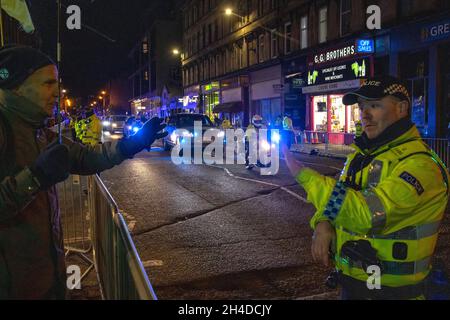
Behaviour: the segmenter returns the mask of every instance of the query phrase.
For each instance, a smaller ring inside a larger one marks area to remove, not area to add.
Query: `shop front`
[[[265,122],[269,125],[275,122],[276,118],[283,115],[283,110],[282,101],[284,90],[284,84],[281,79],[281,65],[276,66],[257,71],[251,73],[250,77],[251,81],[251,95],[252,105],[250,113],[250,119],[253,115],[258,114],[262,116]]]
[[[230,120],[231,124],[236,127],[242,127],[244,120],[245,103],[245,99],[246,91],[248,92],[248,76],[244,75],[222,80],[220,82],[221,91],[220,92],[220,104],[216,105],[213,111],[222,120],[226,119]]]
[[[302,93],[306,95],[306,130],[314,133],[318,137],[319,143],[342,144],[351,144],[353,141],[357,123],[360,119],[360,112],[357,104],[346,106],[342,103],[342,98],[345,93],[355,90],[361,86],[362,80],[373,74],[373,57],[367,54],[373,52],[373,41],[365,39],[363,43],[367,45],[363,51],[359,45],[360,39],[350,43],[318,53],[310,57],[309,69],[304,80],[307,84],[302,89]]]
[[[215,81],[201,86],[202,90],[201,89],[202,95],[202,104],[203,102],[202,109],[204,114],[205,114],[213,121],[216,115],[218,114],[214,114],[214,107],[219,104],[220,100],[220,85],[218,81]]]
[[[286,61],[283,65],[284,81],[284,113],[291,117],[294,127],[304,131],[305,128],[306,102],[305,97],[302,93],[302,89],[306,84],[305,80],[306,68],[306,57],[300,57],[290,61]]]
[[[416,125],[423,137],[445,137],[447,133],[447,128],[450,121],[450,105],[449,101],[450,79],[449,55],[450,43],[450,18],[446,16],[438,16],[419,23],[412,23],[394,30],[391,35],[390,52],[391,61],[390,73],[404,79],[407,83],[411,96],[411,112],[412,120]]]

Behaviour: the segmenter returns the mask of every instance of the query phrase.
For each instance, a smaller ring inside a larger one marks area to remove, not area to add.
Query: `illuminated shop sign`
[[[326,51],[325,52],[314,55],[313,62],[316,64],[328,63],[337,61],[346,58],[348,58],[355,55],[357,52],[354,44],[345,47]]]
[[[358,53],[374,53],[374,42],[373,40],[363,39],[358,39],[356,43]]]
[[[184,108],[185,107],[189,105],[191,103],[197,103],[198,99],[198,96],[185,96],[182,98],[178,99],[178,102],[183,103]]]
[[[424,26],[421,30],[421,38],[422,42],[434,41],[435,40],[444,39],[450,37],[450,20],[449,20],[438,23],[437,23],[430,25]]]
[[[370,61],[368,58],[364,58],[337,65],[325,67],[324,68],[312,69],[307,73],[307,77],[306,82],[308,86],[328,83],[342,81],[352,80],[362,78],[369,76],[370,68]]]
[[[212,83],[205,85],[202,86],[203,92],[206,92],[214,90],[218,90],[220,88],[219,83],[220,82],[212,82]]]

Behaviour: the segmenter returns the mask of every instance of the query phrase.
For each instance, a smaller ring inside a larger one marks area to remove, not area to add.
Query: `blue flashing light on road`
[[[139,128],[137,127],[133,127],[133,130],[135,133],[139,131]]]
[[[358,39],[356,45],[358,54],[359,53],[374,53],[374,42],[373,40],[365,39]]]
[[[272,135],[271,140],[276,143],[279,143],[281,139],[281,137],[279,133],[275,132]]]

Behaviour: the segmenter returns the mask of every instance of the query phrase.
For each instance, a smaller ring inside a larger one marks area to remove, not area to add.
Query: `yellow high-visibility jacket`
[[[82,130],[84,119],[83,119],[76,121],[75,126],[75,130],[77,139],[82,140]]]
[[[438,234],[438,228],[448,201],[448,172],[437,155],[421,140],[418,130],[414,126],[401,136],[374,151],[361,150],[355,145],[356,152],[348,156],[345,166],[338,181],[330,177],[326,177],[309,168],[302,170],[296,178],[308,193],[307,199],[318,209],[310,222],[313,229],[319,221],[327,220],[336,228],[335,266],[345,275],[361,281],[367,281],[368,275],[361,265],[340,254],[343,243],[352,240],[368,240],[377,251],[377,256],[382,262],[384,270],[381,276],[381,286],[396,287],[418,284],[427,276],[431,268],[431,259],[434,252]],[[356,181],[360,182],[361,190],[349,187],[345,184],[350,162],[359,154],[374,156],[370,164],[356,174]],[[399,255],[395,248],[400,246],[407,250]]]
[[[231,129],[234,127],[230,124],[232,123],[228,120],[227,119],[223,120],[221,127],[222,125],[222,129]]]
[[[292,130],[293,128],[292,119],[286,116],[285,116],[283,120],[283,129],[286,130]]]
[[[95,114],[93,114],[84,120],[85,128],[83,137],[82,142],[85,144],[96,145],[101,142],[101,138],[102,130],[101,122]]]

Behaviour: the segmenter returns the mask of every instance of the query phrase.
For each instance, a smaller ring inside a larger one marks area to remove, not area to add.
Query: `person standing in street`
[[[56,187],[57,183],[63,181],[71,174],[90,175],[109,169],[148,147],[156,140],[168,134],[162,132],[161,119],[155,118],[147,122],[137,134],[129,138],[92,146],[84,146],[65,138],[60,144],[56,133],[45,127],[46,119],[50,118],[58,96],[58,71],[53,61],[40,51],[27,46],[8,46],[0,48],[0,123],[0,182],[0,299],[64,299],[66,292],[66,273],[64,257],[63,239]]]
[[[85,128],[84,129],[84,133],[82,141],[83,144],[95,146],[97,144],[101,143],[102,131],[102,126],[100,121],[96,115],[93,110],[89,110],[86,114],[86,119],[84,119]]]
[[[449,196],[448,173],[440,158],[425,144],[410,117],[411,102],[409,93],[403,81],[392,77],[379,77],[365,80],[360,89],[342,97],[345,105],[359,104],[363,129],[362,135],[356,138],[353,145],[355,152],[349,155],[339,179],[322,175],[298,162],[287,149],[283,147],[287,165],[299,184],[306,190],[308,199],[317,210],[310,223],[314,231],[311,249],[313,260],[329,267],[331,256],[335,269],[329,280],[330,286],[341,285],[342,299],[422,299],[430,296],[427,290],[432,268],[432,260],[438,235],[439,225],[443,217]]]

